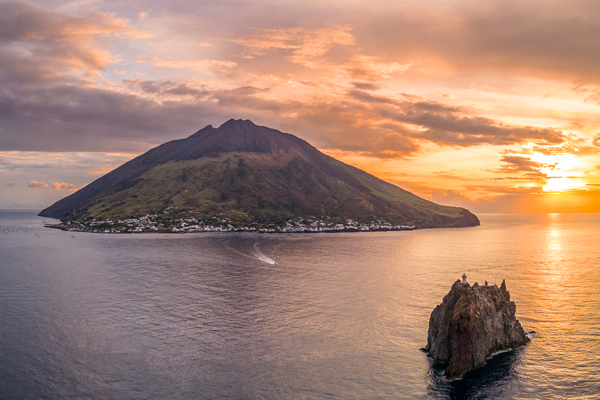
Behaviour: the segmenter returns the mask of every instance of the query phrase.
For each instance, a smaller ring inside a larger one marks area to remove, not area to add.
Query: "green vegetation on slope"
[[[466,226],[474,224],[468,222],[468,211],[453,207],[444,207],[425,200],[352,167],[331,159],[337,169],[356,178],[357,184],[353,185],[332,176],[315,167],[303,159],[286,154],[236,153],[232,152],[186,161],[171,161],[146,171],[140,177],[91,200],[73,212],[68,219],[73,220],[85,217],[100,219],[117,219],[159,213],[169,207],[198,217],[227,216],[236,224],[257,223],[283,224],[289,219],[299,217],[312,217],[342,219],[347,218],[365,222],[381,219],[394,224],[422,227]]]

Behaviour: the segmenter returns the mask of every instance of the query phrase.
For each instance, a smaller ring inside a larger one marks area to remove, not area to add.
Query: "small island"
[[[443,302],[434,309],[430,318],[427,345],[423,350],[436,361],[448,363],[445,374],[447,379],[453,379],[462,377],[464,373],[484,365],[487,358],[496,352],[504,350],[517,348],[526,344],[530,341],[520,323],[516,318],[516,304],[511,300],[504,279],[500,287],[495,285],[489,286],[486,281],[481,287],[477,282],[471,286],[466,280],[466,275],[463,275],[463,280],[458,280],[453,284],[449,293],[443,298]]]

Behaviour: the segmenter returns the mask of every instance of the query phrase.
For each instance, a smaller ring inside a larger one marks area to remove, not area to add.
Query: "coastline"
[[[364,229],[354,229],[350,228],[334,229],[323,229],[319,230],[315,229],[293,230],[262,229],[244,228],[207,229],[195,230],[148,230],[137,231],[133,230],[127,231],[114,231],[78,229],[68,228],[59,224],[45,224],[44,228],[56,229],[68,232],[106,234],[189,234],[212,233],[249,233],[272,234],[290,234],[294,233],[298,234],[339,233],[381,232],[400,231],[410,231],[426,229],[445,229],[443,228],[429,228],[407,227],[376,228]]]

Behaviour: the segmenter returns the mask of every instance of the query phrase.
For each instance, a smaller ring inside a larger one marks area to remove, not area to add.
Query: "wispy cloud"
[[[141,63],[149,63],[157,66],[171,68],[185,68],[199,71],[211,68],[227,69],[235,67],[237,63],[232,61],[216,60],[192,60],[178,59],[170,57],[163,58],[155,57],[151,58],[143,57],[139,57],[135,60]]]
[[[264,55],[271,51],[278,50],[287,50],[290,54],[286,56],[290,62],[301,64],[310,68],[318,67],[320,58],[327,54],[335,45],[349,46],[355,44],[355,39],[349,27],[336,26],[334,27],[310,30],[299,27],[280,29],[269,29],[257,30],[250,34],[244,35],[231,41],[245,47],[244,57],[251,58]]]

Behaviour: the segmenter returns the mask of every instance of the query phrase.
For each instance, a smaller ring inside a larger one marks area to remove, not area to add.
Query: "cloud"
[[[159,58],[158,56],[151,59],[146,57],[138,57],[135,61],[142,63],[150,63],[156,66],[171,68],[184,68],[199,71],[205,70],[210,68],[217,69],[226,69],[236,67],[237,63],[232,61],[214,60],[190,60],[178,59],[170,57]]]
[[[132,27],[129,21],[107,13],[88,12],[79,16],[50,11],[25,3],[10,3],[14,14],[24,22],[20,28],[15,25],[12,18],[0,16],[6,22],[1,31],[0,64],[3,72],[0,79],[0,147],[5,150],[52,151],[117,151],[140,152],[169,140],[186,136],[208,124],[217,125],[231,117],[248,119],[298,135],[322,149],[359,152],[364,155],[386,159],[407,157],[422,150],[429,143],[452,147],[505,146],[532,143],[548,147],[566,143],[569,137],[557,129],[507,123],[484,115],[480,109],[428,100],[426,96],[382,90],[386,95],[376,94],[394,74],[412,73],[422,66],[414,52],[387,52],[395,43],[373,43],[371,35],[379,32],[379,27],[370,25],[375,17],[364,8],[364,23],[331,25],[315,24],[288,28],[263,28],[266,21],[281,22],[268,16],[249,31],[248,25],[242,24],[221,37],[188,34],[196,53],[186,54],[185,58],[169,55],[163,50],[147,56],[132,55],[128,61],[145,69],[151,65],[175,70],[179,77],[170,79],[129,79],[118,82],[104,82],[97,75],[124,56],[110,53],[117,43],[149,36]],[[179,74],[208,70],[236,70],[236,78],[202,81]],[[412,20],[393,29],[405,32],[420,32],[420,21]],[[170,26],[169,34],[186,34],[185,19],[180,18],[178,26]],[[200,39],[220,43],[223,47],[197,46]],[[264,78],[271,75],[270,67],[279,71],[280,80]],[[225,11],[217,5],[206,8],[216,12]],[[448,26],[438,20],[441,31]],[[415,44],[427,38],[414,37]],[[399,13],[400,9],[390,8],[390,13]],[[135,72],[128,64],[124,70]],[[379,16],[385,24],[388,16]],[[429,35],[438,35],[437,27]],[[299,22],[307,15],[297,15]],[[406,37],[396,39],[405,44]],[[197,6],[185,5],[186,10]]]
[[[584,101],[589,102],[600,105],[600,90],[597,86],[588,84],[589,83],[583,83],[581,82],[577,84],[572,88],[573,92],[584,96]]]
[[[75,185],[67,183],[62,183],[54,182],[52,185],[53,189],[60,190],[77,190],[81,188]]]
[[[34,180],[33,180],[29,182],[27,186],[32,189],[43,188],[47,188],[48,186],[49,185],[44,182],[38,182]]]
[[[0,62],[5,78],[10,78],[23,85],[36,85],[42,83],[51,83],[61,79],[67,79],[73,75],[77,75],[83,70],[88,76],[96,74],[108,65],[118,62],[119,57],[111,54],[107,49],[112,38],[147,38],[148,34],[131,28],[127,20],[115,17],[114,14],[89,11],[84,15],[69,15],[51,11],[23,2],[0,3]]]
[[[533,161],[531,158],[519,156],[512,156],[506,155],[501,158],[501,161],[508,164],[502,170],[506,172],[538,172],[539,168],[548,165]]]
[[[145,20],[148,15],[148,13],[146,12],[141,12],[138,14],[138,18],[141,20]]]
[[[0,93],[0,146],[3,150],[36,151],[87,151],[136,152],[146,151],[151,147],[169,140],[184,137],[206,125],[220,120],[224,121],[232,117],[230,110],[220,110],[214,103],[206,102],[197,103],[162,101],[129,93],[121,93],[109,90],[71,86],[61,86],[52,88],[37,88],[19,91],[19,96],[4,98]],[[2,115],[2,110],[9,111]]]
[[[361,90],[365,90],[374,91],[380,89],[381,87],[380,85],[369,82],[362,82],[358,81],[356,82],[352,82],[352,85],[356,88]]]
[[[409,95],[377,96],[363,90],[353,89],[336,95],[330,99],[315,97],[283,97],[274,95],[273,89],[250,86],[242,86],[226,89],[212,87],[203,82],[191,80],[142,80],[137,78],[123,80],[123,91],[68,86],[25,88],[18,88],[19,96],[4,97],[0,94],[0,123],[0,146],[5,149],[20,150],[75,151],[79,150],[98,151],[139,151],[172,139],[186,136],[208,124],[218,124],[232,117],[249,119],[299,135],[320,148],[350,151],[363,151],[367,155],[383,158],[400,158],[418,151],[422,143],[429,142],[444,146],[467,147],[485,145],[509,145],[533,142],[542,145],[562,143],[566,139],[560,131],[533,127],[508,125],[492,119],[479,116],[467,108],[435,102]],[[2,109],[9,111],[2,116]]]
[[[315,68],[319,66],[318,60],[328,53],[336,45],[349,46],[354,44],[355,40],[348,27],[334,26],[335,27],[310,30],[299,27],[280,29],[262,29],[232,40],[233,42],[246,47],[243,57],[250,58],[264,55],[271,51],[280,50],[289,51],[287,58],[290,62],[300,64],[310,68]]]
[[[467,108],[458,106],[452,106],[432,101],[417,99],[413,101],[376,95],[360,90],[349,90],[348,95],[352,98],[371,105],[380,118],[384,118],[402,123],[415,125],[420,129],[413,129],[410,135],[414,138],[422,138],[438,144],[456,146],[476,146],[485,144],[500,145],[507,145],[531,142],[542,144],[559,144],[567,140],[562,132],[552,129],[538,128],[527,126],[508,125],[492,119],[475,115]]]
[[[120,136],[119,127],[110,128],[100,120],[109,121],[108,108],[118,108],[128,100],[140,104],[138,99],[109,90],[98,89],[97,79],[107,66],[118,62],[121,57],[110,52],[114,40],[121,40],[148,37],[148,35],[131,27],[128,21],[108,13],[88,11],[82,15],[73,15],[52,11],[24,2],[0,3],[0,93],[0,147],[4,150],[45,150],[50,151],[60,149],[93,150],[92,143],[106,134],[107,129],[116,129],[113,134]],[[107,147],[101,144],[98,148]]]
[[[498,169],[497,172],[504,173],[523,173],[522,177],[529,180],[546,180],[549,176],[540,170],[543,168],[548,169],[554,169],[558,163],[552,164],[537,162],[528,157],[526,157],[515,155],[505,155],[499,160],[506,164]],[[515,178],[502,178],[505,179],[510,179],[515,180]]]
[[[421,59],[428,68],[442,68],[454,74],[472,75],[486,73],[505,75],[517,73],[537,77],[541,76],[561,79],[568,83],[578,80],[586,82],[600,83],[596,67],[600,61],[600,43],[594,39],[600,35],[600,22],[592,17],[600,12],[600,5],[594,0],[581,0],[568,4],[563,2],[534,0],[525,2],[515,1],[493,0],[485,3],[426,1],[412,7],[388,7],[388,12],[382,14],[365,12],[359,24],[354,29],[358,44],[364,48],[377,48],[390,54],[403,54],[410,59]]]
[[[382,57],[361,55],[352,56],[347,63],[341,65],[340,69],[345,69],[349,76],[355,79],[361,79],[374,81],[391,78],[391,75],[405,72],[410,68],[414,66],[415,62],[409,61],[407,63],[389,62],[383,61]]]
[[[330,28],[308,29],[298,27],[282,29],[268,29],[256,30],[251,34],[246,34],[231,41],[245,47],[242,57],[250,60],[260,56],[270,60],[283,58],[293,64],[298,64],[311,69],[332,73],[334,76],[371,81],[391,78],[395,74],[403,73],[415,65],[414,61],[399,62],[395,60],[391,61],[377,55],[364,54],[363,50],[356,47],[355,38],[351,32],[351,28],[347,26],[335,26]],[[280,63],[273,63],[281,68]],[[257,65],[262,64],[258,60]]]
[[[458,192],[451,190],[446,190],[445,192],[441,191],[434,191],[432,194],[432,198],[434,202],[444,205],[449,205],[468,204],[472,201],[466,197]]]
[[[11,187],[15,187],[15,182],[10,182],[5,186]]]

